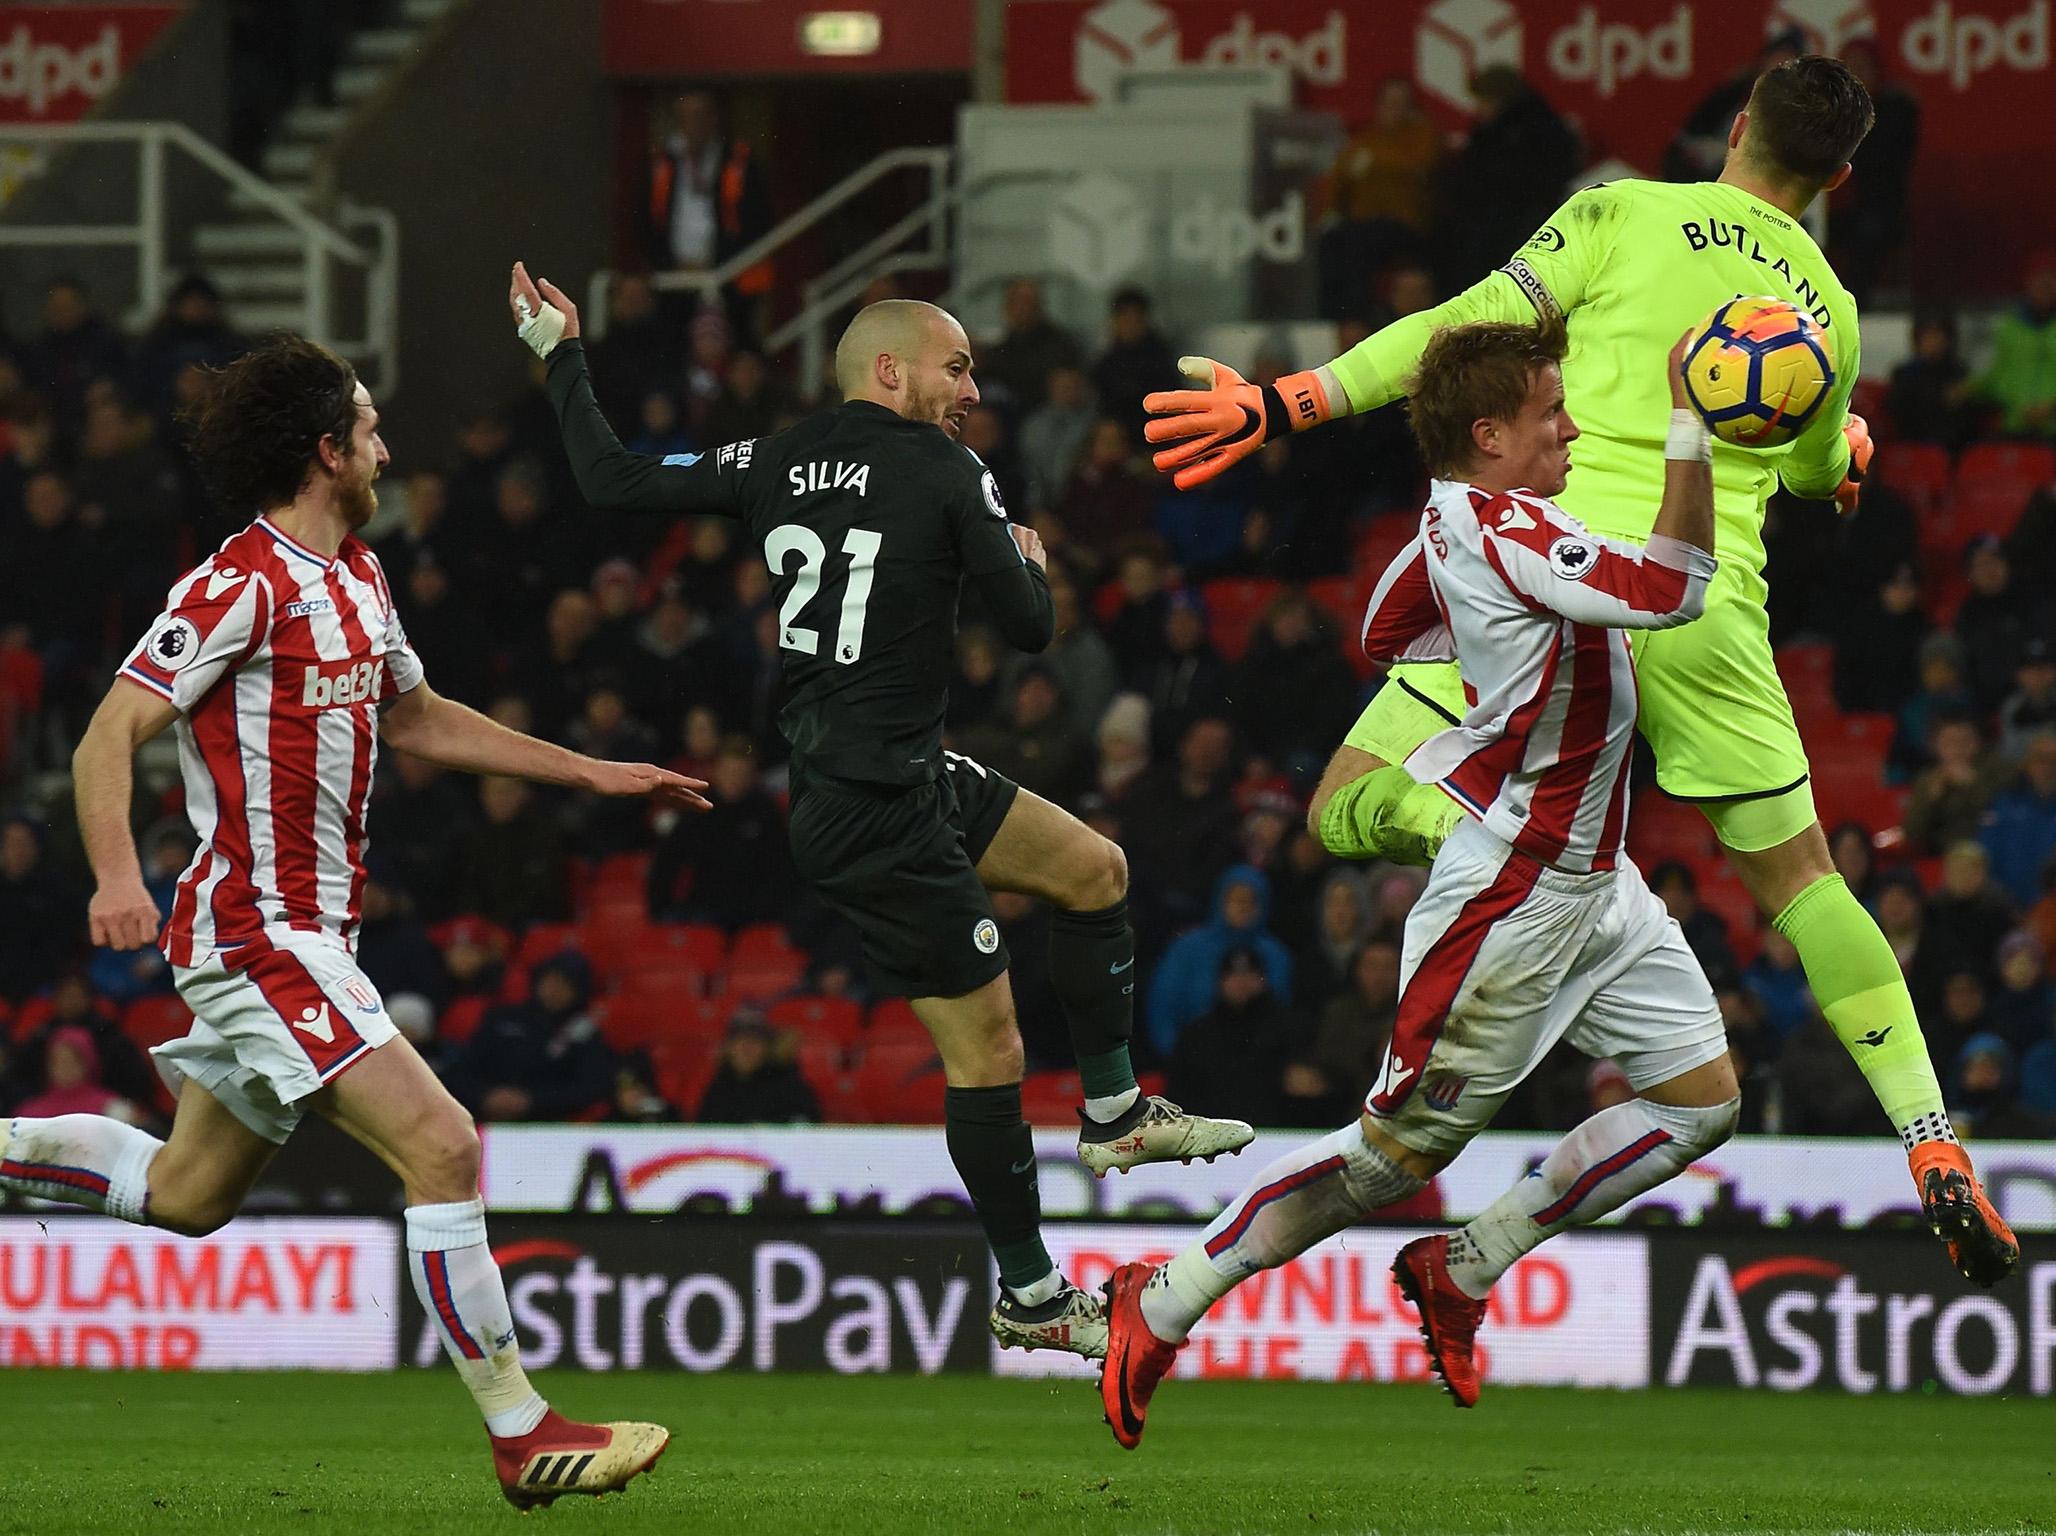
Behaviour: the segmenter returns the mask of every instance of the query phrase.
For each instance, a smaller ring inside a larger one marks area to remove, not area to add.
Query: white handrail
[[[716,299],[724,287],[886,176],[910,167],[927,169],[930,179],[930,209],[935,209],[943,200],[955,151],[945,146],[902,147],[884,153],[795,211],[718,267],[698,271],[674,270],[652,274],[650,286],[661,292],[697,291],[708,301]],[[587,288],[588,300],[581,329],[595,340],[604,335],[607,287],[615,274],[608,268],[595,272]]]
[[[131,246],[136,251],[138,279],[135,321],[146,324],[162,310],[168,273],[166,171],[169,150],[182,151],[265,213],[281,221],[299,237],[305,278],[303,331],[311,337],[365,360],[375,360],[380,392],[391,394],[397,369],[397,225],[389,211],[343,205],[344,222],[370,228],[373,239],[361,245],[256,175],[182,123],[161,121],[123,122],[92,121],[66,124],[0,124],[0,143],[130,143],[137,149],[139,169],[135,219],[130,223],[15,225],[0,213],[0,246]],[[364,271],[367,293],[364,339],[355,343],[338,338],[330,260],[343,261]]]
[[[369,264],[369,255],[287,195],[281,193],[184,124],[170,121],[108,122],[90,121],[64,124],[33,124],[0,122],[0,141],[138,142],[175,145],[309,239],[321,244],[328,254],[359,264]],[[0,222],[0,242],[7,239],[6,225]]]

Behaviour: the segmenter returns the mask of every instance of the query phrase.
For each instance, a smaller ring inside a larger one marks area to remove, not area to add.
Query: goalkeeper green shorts
[[[1673,629],[1632,633],[1641,699],[1638,727],[1656,754],[1658,783],[1668,795],[1700,804],[1724,846],[1751,852],[1784,843],[1818,819],[1810,790],[1806,754],[1770,648],[1765,586],[1759,573],[1724,563],[1710,586],[1706,611],[1700,619]],[[1465,708],[1456,665],[1397,666],[1347,736],[1345,744],[1398,764],[1428,736],[1459,719]]]

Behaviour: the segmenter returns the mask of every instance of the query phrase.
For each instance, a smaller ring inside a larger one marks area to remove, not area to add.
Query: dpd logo
[[[1846,42],[1859,38],[1875,38],[1877,27],[1868,0],[1778,0],[1766,21],[1766,34],[1797,26],[1806,40],[1806,52],[1835,56]]]
[[[1416,37],[1415,73],[1422,91],[1467,113],[1476,111],[1477,103],[1470,90],[1470,82],[1479,70],[1492,65],[1521,66],[1523,37],[1519,13],[1505,0],[1439,0],[1423,14]]]
[[[1052,206],[1051,259],[1088,286],[1110,287],[1139,265],[1144,255],[1147,221],[1131,187],[1114,177],[1096,172],[1073,180]]]
[[[0,45],[0,100],[26,100],[30,117],[42,117],[52,102],[74,91],[96,101],[110,92],[120,73],[120,31],[113,23],[106,24],[97,40],[71,50],[56,42],[36,43],[27,24],[22,23]]]
[[[1624,23],[1600,23],[1597,6],[1582,6],[1576,20],[1553,35],[1548,48],[1549,67],[1562,79],[1592,84],[1601,98],[1611,98],[1620,84],[1645,72],[1661,80],[1673,81],[1688,78],[1692,69],[1692,11],[1689,5],[1677,4],[1669,20],[1645,30]]]
[[[1946,75],[1954,91],[1966,91],[1978,74],[2003,66],[2026,73],[2048,69],[2050,61],[2050,0],[2036,0],[2005,20],[1981,15],[1960,15],[1949,0],[1938,0],[1930,12],[1907,28],[1901,44],[1905,62],[1920,73]]]
[[[1173,68],[1179,63],[1180,41],[1177,20],[1156,0],[1107,0],[1082,19],[1075,43],[1076,85],[1081,94],[1098,101],[1112,97],[1117,80],[1129,70]]]
[[[1156,0],[1106,0],[1083,18],[1075,39],[1075,84],[1080,94],[1097,101],[1112,98],[1121,76],[1132,70],[1178,68],[1183,54],[1178,18]],[[1284,31],[1259,31],[1260,6],[1236,12],[1226,29],[1198,48],[1196,62],[1203,67],[1264,66],[1286,70],[1315,86],[1339,86],[1347,77],[1348,19],[1343,9],[1331,9],[1318,29],[1300,38]]]
[[[1090,287],[1110,287],[1144,262],[1151,220],[1135,190],[1117,177],[1092,172],[1073,181],[1052,205],[1051,260]],[[1257,214],[1204,198],[1172,215],[1168,227],[1168,260],[1175,265],[1207,268],[1222,278],[1256,260],[1285,264],[1302,260],[1306,251],[1306,216],[1303,196],[1295,189],[1270,211]]]

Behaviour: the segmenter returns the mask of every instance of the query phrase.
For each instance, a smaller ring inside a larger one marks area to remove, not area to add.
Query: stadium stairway
[[[403,0],[387,25],[361,30],[352,35],[332,74],[333,106],[303,101],[286,113],[263,152],[262,172],[275,189],[311,206],[316,203],[322,162],[360,113],[372,111],[387,85],[418,51],[424,38],[462,0]],[[194,252],[221,290],[231,319],[246,334],[301,325],[308,276],[296,233],[265,212],[250,195],[237,191],[229,196],[230,218],[194,230]]]

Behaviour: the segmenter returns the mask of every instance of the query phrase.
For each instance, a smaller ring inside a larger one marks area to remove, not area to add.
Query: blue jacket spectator
[[[2020,1082],[2020,1101],[2027,1108],[2046,1115],[2056,1115],[2056,1030],[2052,1030],[2050,1034],[2026,1053],[2021,1063]]]
[[[1271,993],[1283,1004],[1291,1001],[1292,963],[1287,947],[1268,930],[1272,890],[1268,878],[1252,865],[1236,865],[1224,873],[1215,891],[1215,919],[1178,937],[1166,950],[1152,982],[1147,1019],[1149,1038],[1159,1055],[1170,1056],[1184,1027],[1210,1010],[1218,991],[1224,961],[1230,950],[1240,947],[1253,950],[1259,958]]]
[[[1765,1023],[1779,1046],[1802,1026],[1813,1011],[1813,1000],[1795,947],[1774,928],[1765,934],[1762,949],[1743,974],[1744,983],[1762,1004]]]
[[[2037,937],[2023,929],[2011,933],[1999,944],[1995,959],[1996,980],[1987,1005],[1993,1029],[2018,1053],[2023,1056],[2050,1035],[2052,1017],[2056,1017],[2056,989],[2047,980],[2045,952]]]
[[[174,988],[169,966],[156,946],[148,946],[140,950],[122,951],[96,947],[89,963],[88,977],[95,993],[120,1006],[141,997],[166,993]],[[192,842],[184,827],[167,828],[149,843],[145,855],[145,885],[162,919],[168,920],[178,881],[191,854]]]
[[[1993,877],[2024,911],[2041,899],[2041,869],[2056,849],[2056,731],[2039,731],[2029,738],[2017,780],[1994,799],[1984,816],[1979,839],[1989,855]]]

